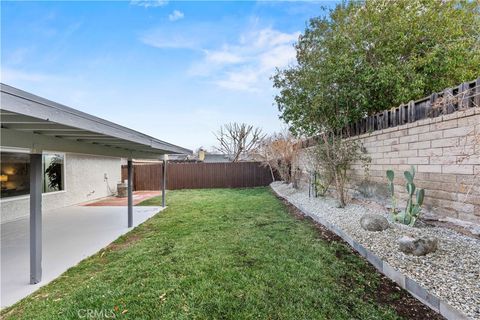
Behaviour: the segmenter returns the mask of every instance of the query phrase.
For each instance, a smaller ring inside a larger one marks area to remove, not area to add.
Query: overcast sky
[[[1,2],[1,81],[19,88],[148,134],[160,139],[192,149],[202,146],[208,148],[215,144],[214,132],[223,122],[243,122],[261,127],[267,132],[277,131],[283,126],[273,103],[274,92],[270,78],[276,67],[283,68],[296,61],[293,44],[304,29],[308,18],[325,14],[322,6],[333,7],[330,2],[200,2],[132,1],[128,2]]]

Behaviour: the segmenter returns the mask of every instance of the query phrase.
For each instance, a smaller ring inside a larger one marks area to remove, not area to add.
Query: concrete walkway
[[[13,304],[59,276],[65,271],[87,257],[95,253],[131,229],[127,229],[127,207],[105,207],[73,206],[44,212],[43,223],[43,256],[42,269],[43,273],[42,282],[36,285],[29,285],[29,218],[5,223],[1,225],[1,290],[0,303],[2,308]],[[139,225],[163,209],[162,207],[153,207],[142,206],[134,208],[134,226]]]

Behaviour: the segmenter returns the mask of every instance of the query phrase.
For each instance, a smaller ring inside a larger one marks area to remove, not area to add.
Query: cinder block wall
[[[447,216],[463,220],[480,223],[480,144],[475,142],[475,135],[480,135],[480,108],[477,107],[434,118],[425,119],[405,125],[364,134],[353,138],[361,141],[372,159],[367,176],[361,163],[354,165],[350,174],[352,181],[351,188],[366,197],[378,200],[385,203],[389,201],[387,190],[386,170],[391,169],[395,171],[395,186],[397,197],[400,197],[400,205],[403,205],[406,197],[405,183],[403,172],[413,165],[417,171],[415,181],[416,186],[426,190],[425,209],[430,213],[440,216]],[[303,173],[307,173],[309,165],[305,150],[301,155],[298,164]]]

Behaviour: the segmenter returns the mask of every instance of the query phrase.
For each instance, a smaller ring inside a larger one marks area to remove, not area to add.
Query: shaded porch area
[[[115,206],[84,206],[78,205],[43,212],[43,257],[42,262],[43,276],[42,283],[30,285],[29,269],[30,265],[29,240],[29,219],[26,218],[1,224],[1,308],[5,307],[13,304],[54,279],[68,269],[87,257],[97,252],[131,229],[127,227],[125,213],[127,207]],[[139,225],[162,210],[162,207],[144,206],[133,207],[133,226]]]

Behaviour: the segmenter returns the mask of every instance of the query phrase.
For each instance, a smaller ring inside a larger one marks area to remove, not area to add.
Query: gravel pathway
[[[361,217],[366,213],[374,213],[384,215],[391,220],[387,212],[374,212],[374,209],[355,204],[350,204],[345,208],[337,208],[336,201],[331,198],[309,198],[306,190],[296,190],[281,182],[275,182],[270,185],[276,192],[294,205],[300,205],[312,218],[321,217],[340,228],[351,237],[395,268],[422,285],[432,293],[473,319],[480,319],[480,241],[460,234],[449,229],[434,227],[417,227],[413,228],[396,223],[392,223],[389,229],[379,232],[369,232],[362,229],[359,222]],[[398,250],[397,240],[404,235],[417,236],[432,236],[439,239],[439,249],[434,253],[419,257],[404,254]]]

